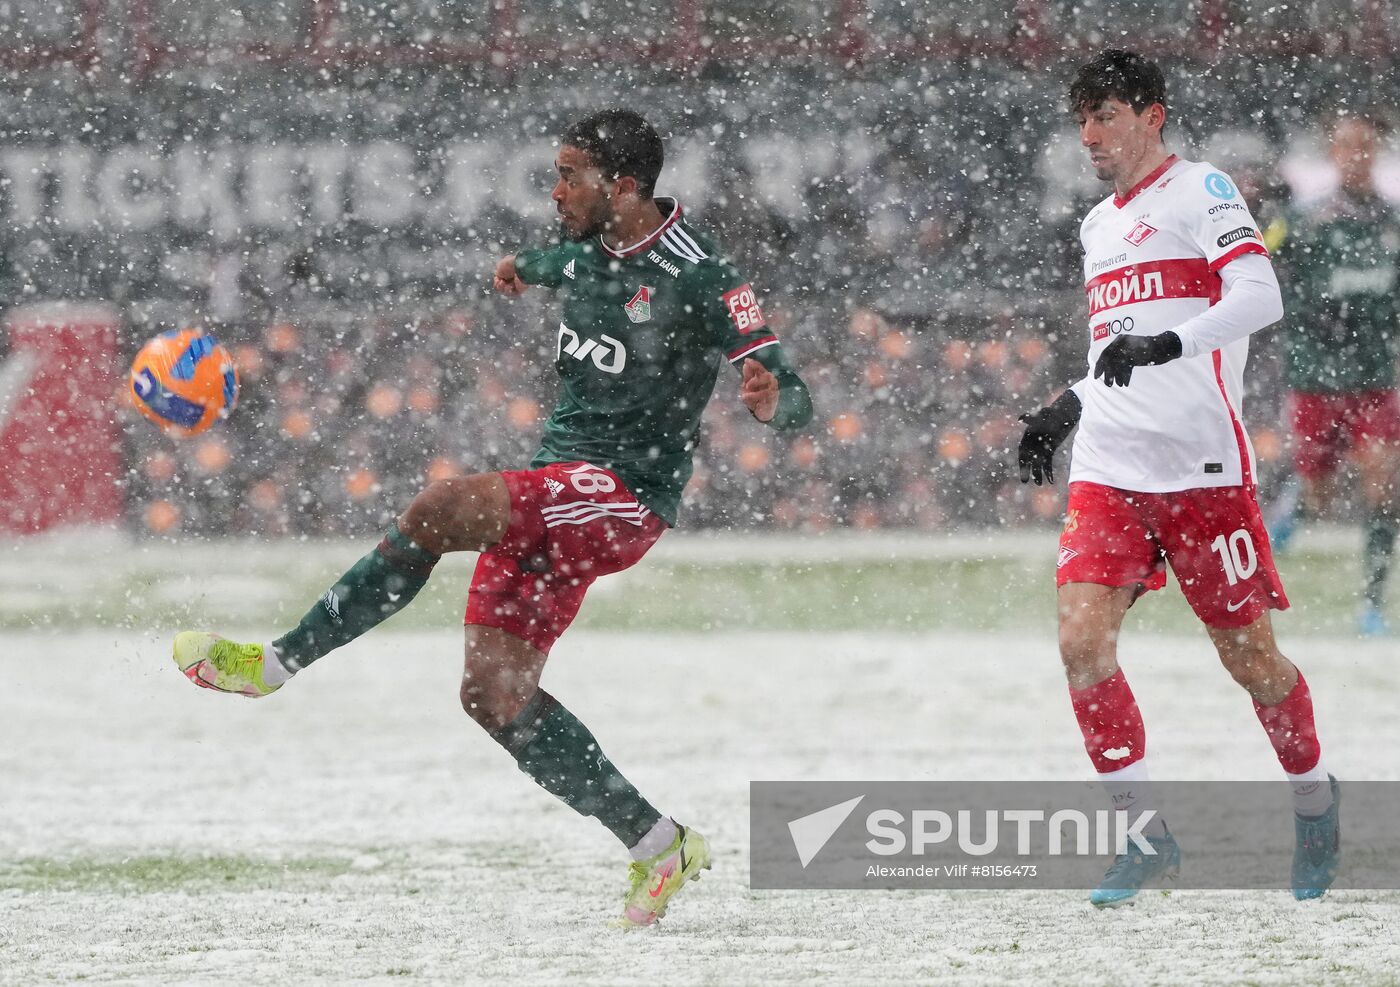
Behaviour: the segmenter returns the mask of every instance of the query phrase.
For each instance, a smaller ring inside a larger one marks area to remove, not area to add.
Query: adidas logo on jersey
[[[545,477],[545,484],[551,496],[558,496],[561,492],[565,490],[565,485],[552,477]]]
[[[576,259],[571,259],[562,270],[565,277],[572,280],[576,279],[575,268]]]

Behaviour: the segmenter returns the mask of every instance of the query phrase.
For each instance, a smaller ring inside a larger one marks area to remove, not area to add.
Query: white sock
[[[634,860],[642,861],[655,857],[668,849],[678,834],[678,827],[672,819],[662,816],[629,852]]]
[[[1114,810],[1127,811],[1130,824],[1146,811],[1157,809],[1152,793],[1145,757],[1123,768],[1099,774],[1099,778],[1110,798]],[[1162,836],[1167,832],[1159,810],[1141,830],[1145,834],[1154,837]]]
[[[294,672],[284,666],[275,648],[268,644],[264,649],[264,661],[263,680],[267,685],[272,686],[280,685],[290,679]]]
[[[1303,816],[1319,816],[1328,811],[1332,804],[1333,800],[1329,777],[1320,757],[1318,763],[1309,771],[1298,774],[1288,773],[1287,776],[1293,787],[1293,803],[1296,814]]]

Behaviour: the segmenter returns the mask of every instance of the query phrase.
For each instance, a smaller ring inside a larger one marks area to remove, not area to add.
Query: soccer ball
[[[129,393],[136,408],[168,433],[178,437],[191,436],[205,431],[217,420],[227,417],[236,405],[239,392],[239,377],[231,355],[211,336],[198,329],[184,329],[161,334],[147,342],[135,357],[130,370]]]

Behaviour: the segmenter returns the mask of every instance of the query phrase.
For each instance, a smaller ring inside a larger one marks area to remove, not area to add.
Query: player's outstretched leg
[[[633,859],[620,925],[647,926],[662,918],[673,895],[711,865],[709,846],[702,835],[661,815],[615,767],[586,726],[537,683],[547,656],[517,636],[495,627],[469,625],[461,699],[464,710],[496,740],[535,782],[582,815],[595,817],[627,847]]]
[[[173,660],[195,685],[254,698],[271,694],[300,669],[356,638],[406,607],[424,586],[441,555],[451,551],[480,550],[499,541],[509,520],[509,500],[499,474],[483,474],[433,483],[417,496],[376,547],[345,572],[301,619],[296,627],[266,647],[261,644],[236,644],[211,633],[187,632],[176,637]]]

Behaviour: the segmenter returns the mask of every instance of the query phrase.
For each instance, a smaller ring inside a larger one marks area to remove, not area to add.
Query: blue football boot
[[[1130,842],[1127,852],[1118,855],[1098,886],[1090,892],[1089,899],[1093,906],[1100,908],[1129,904],[1143,886],[1160,878],[1174,880],[1179,872],[1181,854],[1177,843],[1165,826],[1161,836],[1143,835],[1155,851],[1155,855],[1147,855]]]
[[[1300,901],[1321,898],[1335,881],[1341,858],[1339,813],[1340,801],[1340,787],[1335,777],[1328,775],[1334,802],[1321,816],[1303,816],[1295,814],[1296,847],[1292,865],[1291,880],[1294,898]]]

